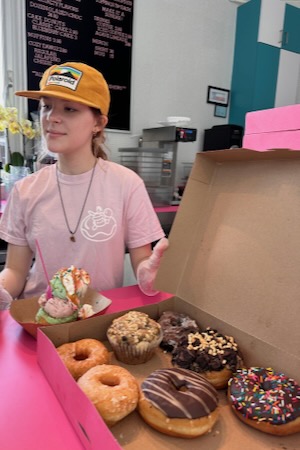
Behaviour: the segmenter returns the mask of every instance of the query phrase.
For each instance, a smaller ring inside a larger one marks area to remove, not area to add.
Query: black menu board
[[[51,65],[74,61],[83,62],[92,66],[102,72],[109,85],[111,93],[111,103],[108,128],[122,130],[130,130],[130,85],[131,75],[132,43],[133,0],[26,0],[26,28],[27,50],[28,89],[38,89],[39,81],[44,71]],[[29,100],[29,112],[35,111],[37,107],[36,102]]]

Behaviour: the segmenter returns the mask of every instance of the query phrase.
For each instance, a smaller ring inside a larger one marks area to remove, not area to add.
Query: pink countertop
[[[179,205],[169,205],[171,206],[166,206],[154,207],[155,211],[158,213],[166,213],[177,212]]]
[[[36,341],[16,322],[12,319],[8,311],[0,311],[0,366],[1,370],[0,399],[0,436],[1,448],[7,450],[14,450],[22,448],[22,450],[52,450],[56,449],[63,450],[82,450],[83,448],[66,416],[37,363],[36,352]],[[144,296],[136,285],[103,292],[105,296],[111,299],[112,303],[107,310],[106,314],[158,302],[170,297],[168,293],[160,293],[153,297]]]

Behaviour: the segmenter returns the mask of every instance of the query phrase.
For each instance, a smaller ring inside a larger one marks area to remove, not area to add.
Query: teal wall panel
[[[297,53],[300,53],[300,8],[295,7],[287,4],[285,11],[284,30],[282,47],[283,49]]]
[[[255,78],[255,68],[257,57],[257,43],[259,24],[261,0],[253,0],[238,7],[237,12],[235,47],[233,67],[231,87],[231,92],[229,112],[229,123],[244,126],[245,114],[249,108],[249,104],[252,104],[252,100]]]
[[[255,88],[253,92],[252,110],[256,110],[273,108],[275,103],[276,90],[278,71],[279,66],[280,48],[258,42],[257,47],[257,56],[255,80]]]

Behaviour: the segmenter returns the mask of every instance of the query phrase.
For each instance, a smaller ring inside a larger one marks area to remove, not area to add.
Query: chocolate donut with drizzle
[[[141,384],[141,394],[138,409],[141,415],[148,424],[154,428],[166,434],[177,436],[190,438],[195,437],[210,431],[217,419],[218,415],[218,396],[216,390],[205,378],[198,374],[188,370],[179,368],[172,368],[168,369],[158,369],[148,376]]]
[[[300,387],[297,382],[280,372],[276,372],[271,368],[250,367],[252,368],[238,370],[234,377],[229,381],[228,388],[228,397],[233,410],[242,421],[259,430],[270,434],[279,435],[286,435],[295,433],[300,431]]]

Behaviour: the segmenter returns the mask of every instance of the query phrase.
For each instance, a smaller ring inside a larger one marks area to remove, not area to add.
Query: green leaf
[[[13,152],[11,155],[11,159],[10,164],[14,166],[23,166],[24,164],[24,159],[23,155],[19,152]]]

